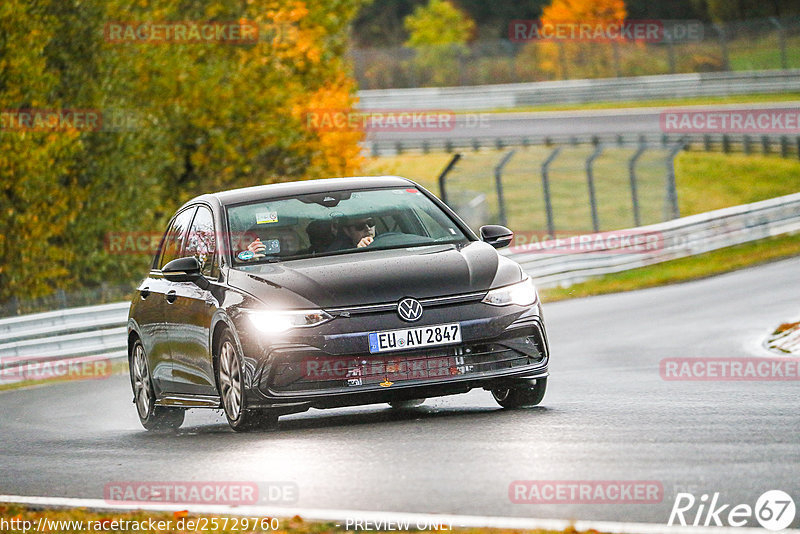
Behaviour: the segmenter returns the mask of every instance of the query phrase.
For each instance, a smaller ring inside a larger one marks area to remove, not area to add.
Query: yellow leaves
[[[552,76],[594,77],[611,71],[612,53],[611,44],[570,38],[565,38],[550,42],[531,41],[526,47],[536,48],[536,57],[541,71]],[[559,24],[569,26],[588,25],[592,27],[621,23],[626,19],[627,15],[624,0],[552,0],[551,4],[544,8],[541,19],[542,26]]]
[[[621,22],[626,18],[627,12],[623,0],[554,0],[551,4],[544,8],[541,19],[544,24],[559,23],[580,23]]]
[[[363,163],[359,143],[363,138],[363,131],[346,129],[309,130],[309,134],[313,133],[317,140],[316,150],[312,159],[312,174],[350,175],[358,171]],[[306,115],[310,112],[317,110],[322,112],[346,114],[353,113],[354,95],[354,85],[351,79],[341,75],[336,79],[302,98],[295,98],[290,107],[292,115],[306,126]]]

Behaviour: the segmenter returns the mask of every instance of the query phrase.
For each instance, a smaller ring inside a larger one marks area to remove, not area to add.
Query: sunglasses
[[[375,226],[375,222],[373,218],[369,218],[364,221],[356,223],[351,224],[347,225],[358,231],[364,231],[370,228]]]

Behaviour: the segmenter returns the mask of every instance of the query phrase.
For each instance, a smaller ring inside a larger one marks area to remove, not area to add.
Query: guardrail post
[[[445,204],[447,203],[446,186],[446,177],[447,175],[461,158],[461,153],[456,153],[452,158],[445,168],[438,177],[438,181],[440,193],[440,198]]]
[[[796,139],[796,144],[797,156],[799,160],[800,158],[800,137],[799,135]]]
[[[667,42],[668,52],[668,60],[669,64],[670,74],[676,74],[676,63],[674,45],[670,33],[665,31],[664,34]]]
[[[724,27],[718,23],[713,25],[713,27],[718,34],[719,38],[722,55],[723,63],[723,69],[730,72],[730,66],[728,49],[727,36]]]
[[[766,155],[770,154],[771,151],[770,140],[768,136],[764,135],[761,139],[762,148],[762,152],[765,156]]]
[[[769,17],[770,22],[776,27],[778,34],[778,40],[780,49],[781,67],[784,70],[788,69],[787,55],[786,46],[785,31],[783,26],[782,26],[777,18],[773,16],[774,17]]]
[[[613,57],[615,74],[617,78],[622,77],[622,74],[620,66],[620,62],[619,45],[617,41],[613,40],[611,44],[612,46],[612,53]]]
[[[730,138],[727,134],[723,134],[722,137],[722,149],[723,153],[730,153],[731,149],[730,144]]]
[[[788,151],[789,153],[788,144],[788,140],[786,136],[781,136],[780,141],[780,143],[781,157],[784,158],[788,157]]]
[[[592,154],[586,159],[585,166],[590,204],[593,229],[595,233],[599,232],[599,220],[593,175],[593,164],[595,159],[600,156],[603,150],[603,146],[598,144]]]
[[[548,171],[550,164],[554,161],[561,151],[561,147],[556,147],[546,159],[543,163],[541,169],[543,190],[547,222],[548,234],[553,239],[555,235],[555,230],[553,212],[552,208],[550,192]]]
[[[634,222],[636,227],[641,226],[639,205],[638,200],[637,178],[636,176],[635,167],[638,160],[643,154],[646,151],[647,147],[644,143],[641,143],[638,149],[629,161],[628,167],[629,169],[629,174]]]
[[[711,151],[711,139],[710,135],[707,134],[703,136],[703,141],[704,149],[707,153]]]
[[[743,137],[743,151],[745,155],[750,155],[751,153],[751,139],[749,135],[745,134]]]
[[[682,139],[678,144],[671,149],[666,160],[667,173],[666,188],[666,201],[664,210],[665,214],[665,220],[676,219],[680,217],[678,202],[675,176],[674,161],[677,156],[684,148],[684,142]]]
[[[565,80],[569,79],[569,76],[567,64],[566,52],[565,52],[563,40],[559,39],[557,45],[558,45],[559,59],[561,67],[562,73],[562,79]]]
[[[495,172],[495,183],[498,202],[500,223],[504,226],[508,226],[508,222],[504,197],[502,183],[502,171],[506,165],[516,153],[516,150],[511,150],[505,154],[494,170]]]

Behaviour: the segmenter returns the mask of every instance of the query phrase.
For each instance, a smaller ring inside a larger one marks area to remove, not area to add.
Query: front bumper
[[[462,393],[478,387],[487,389],[502,388],[525,379],[533,380],[548,376],[549,349],[540,306],[495,308],[476,301],[426,310],[426,324],[442,324],[452,322],[454,317],[461,319],[462,340],[460,344],[376,354],[369,353],[367,337],[370,332],[408,326],[390,312],[348,316],[345,321],[333,321],[320,331],[259,347],[261,354],[255,358],[249,358],[248,405],[261,408],[293,407],[297,410],[313,407],[322,408],[375,403]]]

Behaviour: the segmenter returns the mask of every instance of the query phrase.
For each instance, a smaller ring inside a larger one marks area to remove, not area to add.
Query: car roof
[[[203,195],[195,198],[186,203],[187,205],[197,201],[214,199],[222,205],[236,204],[266,198],[273,198],[304,194],[311,194],[354,189],[386,187],[416,185],[412,180],[396,176],[385,176],[371,177],[362,177],[334,178],[299,181],[276,183],[224,191]]]

